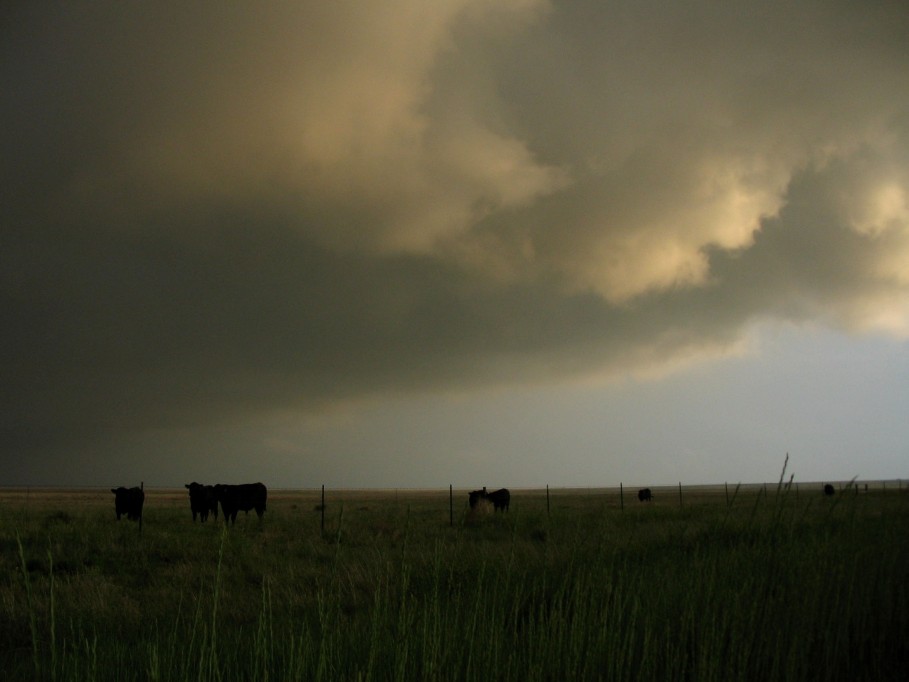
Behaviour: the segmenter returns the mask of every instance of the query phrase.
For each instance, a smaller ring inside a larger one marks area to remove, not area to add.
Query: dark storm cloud
[[[0,244],[3,375],[2,444],[7,453],[160,426],[190,426],[280,410],[310,410],[363,395],[547,381],[644,369],[733,348],[751,320],[774,316],[906,335],[909,243],[906,18],[896,3],[662,8],[635,4],[513,2],[491,10],[473,2],[403,3],[273,5],[265,12],[215,5],[62,5],[7,9],[2,36],[2,234]]]

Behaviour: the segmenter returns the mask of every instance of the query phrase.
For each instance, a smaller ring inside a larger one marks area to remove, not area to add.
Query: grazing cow
[[[137,487],[127,488],[122,486],[117,488],[112,488],[111,491],[115,496],[115,510],[118,522],[122,515],[126,515],[128,519],[136,521],[141,520],[144,501],[145,497],[144,492],[141,488]]]
[[[201,522],[205,522],[211,512],[216,519],[218,514],[218,501],[215,492],[214,486],[201,484],[196,482],[184,485],[189,491],[190,504],[194,523],[198,514],[201,518]]]
[[[831,496],[835,494],[835,490],[834,486],[828,483],[824,485],[824,494],[827,496]]]
[[[241,510],[247,513],[254,508],[260,520],[266,510],[267,490],[266,486],[260,482],[251,484],[229,485],[219,484],[215,485],[214,489],[217,500],[220,504],[226,523],[235,523],[237,512]]]
[[[637,494],[639,501],[643,502],[648,501],[652,501],[652,492],[650,488],[645,488],[639,490]]]
[[[485,485],[482,490],[477,490],[469,492],[469,504],[471,509],[475,509],[481,500],[485,500],[491,503],[496,511],[500,510],[507,511],[510,503],[510,492],[504,488],[491,492],[487,492]]]

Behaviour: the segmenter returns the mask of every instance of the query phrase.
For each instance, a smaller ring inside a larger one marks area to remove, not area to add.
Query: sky
[[[0,17],[0,485],[136,485],[262,481],[271,487],[584,487],[776,481],[784,464],[797,481],[909,478],[909,13],[902,1],[739,2],[388,0],[381,2],[6,3]]]

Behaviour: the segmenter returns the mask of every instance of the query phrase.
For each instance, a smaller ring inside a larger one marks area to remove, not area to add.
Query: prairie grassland
[[[684,500],[662,491],[652,503],[641,504],[626,490],[624,510],[613,492],[553,491],[548,506],[545,491],[514,491],[509,514],[466,510],[466,490],[455,494],[454,523],[450,524],[448,491],[352,491],[328,494],[323,528],[319,492],[271,492],[265,520],[241,515],[233,528],[192,522],[185,491],[148,490],[143,525],[115,520],[110,491],[0,491],[0,666],[7,679],[74,680],[553,680],[902,679],[909,662],[909,493],[901,491],[843,492],[835,496],[772,489],[764,491],[686,494]]]

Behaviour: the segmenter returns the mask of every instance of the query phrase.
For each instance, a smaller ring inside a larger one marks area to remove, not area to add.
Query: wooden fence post
[[[322,483],[321,490],[321,502],[320,506],[321,514],[321,519],[320,532],[324,537],[325,513],[325,487]]]
[[[624,512],[624,501],[623,486],[622,482],[620,482],[620,510]]]
[[[547,484],[546,486],[546,490],[547,512],[547,516],[550,516],[550,499],[549,484]]]
[[[680,481],[678,485],[679,491],[679,495],[680,509],[682,506],[682,485]]]
[[[140,490],[143,496],[142,500],[143,502],[142,512],[139,516],[139,531],[141,537],[143,527],[144,505],[144,480],[140,484]]]
[[[727,507],[728,508],[730,504],[729,502],[728,487],[728,482],[724,482],[725,490],[725,495]]]
[[[450,518],[450,526],[453,527],[453,486],[454,485],[450,484],[449,488]]]

